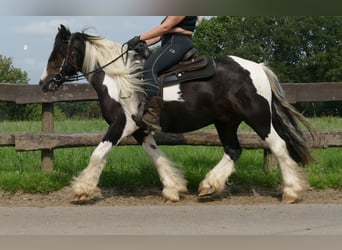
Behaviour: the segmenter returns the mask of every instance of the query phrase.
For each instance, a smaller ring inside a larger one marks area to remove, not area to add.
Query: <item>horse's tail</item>
[[[298,163],[305,165],[313,160],[310,152],[310,148],[305,140],[304,136],[297,123],[296,119],[302,123],[308,130],[314,139],[314,130],[312,126],[309,121],[290,104],[285,100],[285,96],[278,79],[274,72],[265,65],[263,64],[262,66],[269,80],[272,92],[272,124],[276,131],[282,139],[286,142],[287,148],[291,157]]]

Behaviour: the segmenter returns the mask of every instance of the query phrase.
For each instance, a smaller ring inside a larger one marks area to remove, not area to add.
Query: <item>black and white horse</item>
[[[234,172],[236,162],[242,152],[237,136],[237,129],[242,121],[248,124],[266,143],[279,162],[283,181],[283,201],[287,203],[297,202],[301,193],[308,187],[302,168],[298,165],[305,165],[311,160],[310,151],[295,120],[302,122],[305,126],[309,126],[304,117],[293,108],[284,98],[282,90],[275,74],[263,64],[260,64],[234,56],[223,56],[215,58],[216,70],[214,76],[164,88],[163,97],[165,102],[160,121],[163,132],[183,133],[199,129],[208,125],[214,124],[224,149],[223,157],[199,185],[199,196],[213,195],[224,190],[227,179]],[[166,201],[179,201],[180,194],[187,191],[187,183],[182,173],[158,148],[152,133],[146,131],[138,126],[132,118],[137,112],[137,108],[143,95],[143,82],[139,76],[139,68],[130,55],[125,61],[122,57],[122,46],[102,37],[91,35],[84,32],[71,33],[65,26],[61,25],[56,36],[53,49],[47,63],[47,67],[39,81],[43,91],[51,91],[81,71],[97,92],[103,116],[109,126],[107,133],[92,154],[88,166],[73,181],[72,186],[76,200],[87,199],[96,190],[100,176],[105,165],[107,154],[124,138],[131,135],[139,142],[150,158],[156,168],[163,186],[162,195]]]

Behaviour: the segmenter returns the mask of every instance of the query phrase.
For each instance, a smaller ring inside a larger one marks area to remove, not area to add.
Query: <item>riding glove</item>
[[[140,37],[141,36],[135,36],[126,43],[128,48],[128,50],[132,50],[133,49],[141,42]]]

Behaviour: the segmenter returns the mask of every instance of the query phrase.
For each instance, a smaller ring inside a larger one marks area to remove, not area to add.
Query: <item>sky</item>
[[[27,72],[30,84],[38,84],[41,75],[44,69],[53,46],[54,39],[61,23],[68,26],[72,32],[82,31],[83,28],[92,27],[91,33],[105,37],[117,43],[123,43],[127,41],[131,38],[144,32],[154,27],[160,23],[164,16],[0,16],[0,55],[12,59],[13,66]]]

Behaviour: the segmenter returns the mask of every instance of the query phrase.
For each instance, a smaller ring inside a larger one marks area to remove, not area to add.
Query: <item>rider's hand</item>
[[[132,50],[133,49],[141,42],[140,37],[141,36],[135,36],[126,43],[127,45],[128,50]]]

